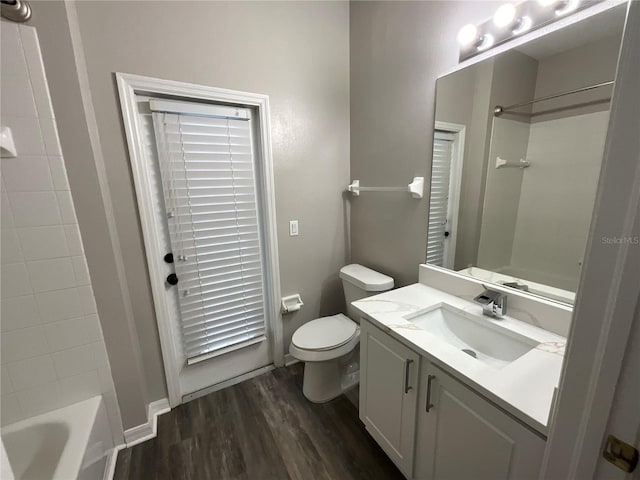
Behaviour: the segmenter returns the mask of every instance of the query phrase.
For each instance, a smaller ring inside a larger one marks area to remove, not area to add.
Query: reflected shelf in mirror
[[[511,160],[507,160],[497,156],[496,161],[495,169],[506,168],[527,168],[532,164],[528,161],[523,159],[516,161]]]
[[[461,66],[437,81],[432,167],[426,259],[428,263],[510,288],[526,285],[529,291],[522,294],[541,296],[556,302],[573,304],[580,276],[596,194],[608,124],[611,91],[614,85],[626,7],[621,3],[525,42],[515,42],[512,48]],[[466,135],[463,141],[449,125],[457,125]]]

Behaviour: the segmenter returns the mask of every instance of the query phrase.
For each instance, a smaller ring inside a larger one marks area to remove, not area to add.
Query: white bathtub
[[[2,440],[16,480],[102,480],[107,466],[107,457],[113,450],[113,441],[107,415],[101,395],[78,403],[5,426],[1,430]]]

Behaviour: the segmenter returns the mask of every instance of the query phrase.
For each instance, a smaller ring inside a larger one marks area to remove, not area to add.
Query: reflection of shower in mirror
[[[574,24],[498,54],[466,65],[438,79],[436,102],[436,135],[433,146],[431,203],[427,239],[427,262],[476,277],[491,277],[501,284],[526,284],[530,293],[571,304],[579,281],[596,194],[608,123],[610,103],[626,10],[624,5],[619,5]],[[446,125],[456,125],[465,132],[467,141],[456,147],[455,133]],[[457,196],[457,211],[451,210],[447,200]],[[458,189],[454,180],[454,167],[461,171]],[[456,149],[463,154],[456,159]]]

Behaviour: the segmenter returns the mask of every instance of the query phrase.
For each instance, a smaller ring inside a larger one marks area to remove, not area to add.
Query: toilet
[[[358,314],[351,302],[392,289],[394,285],[393,278],[357,264],[343,266],[340,271],[347,307],[348,317],[342,313],[313,320],[301,326],[294,332],[289,350],[293,357],[305,363],[303,385],[303,393],[308,400],[317,403],[322,403],[333,399],[359,383],[359,345],[360,331]]]

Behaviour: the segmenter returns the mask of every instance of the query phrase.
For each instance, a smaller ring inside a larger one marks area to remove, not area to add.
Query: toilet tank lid
[[[389,290],[393,288],[394,284],[393,278],[363,266],[358,264],[351,264],[345,266],[340,269],[340,278],[349,282],[361,288],[366,291],[373,292],[377,292]]]

